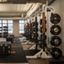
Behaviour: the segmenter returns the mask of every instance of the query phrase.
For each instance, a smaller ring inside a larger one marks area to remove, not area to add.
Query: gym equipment
[[[61,44],[62,42],[60,37],[58,36],[53,36],[51,39],[51,45],[56,46],[62,45]]]
[[[61,29],[59,25],[53,25],[51,28],[50,32],[54,35],[59,35],[61,33]]]
[[[33,31],[36,32],[37,31],[38,33],[38,28],[33,28]]]
[[[12,46],[11,55],[5,56],[4,55],[2,56],[2,55],[0,56],[0,64],[3,63],[3,64],[9,63],[10,64],[10,63],[13,64],[13,63],[17,63],[18,64],[18,63],[21,63],[21,64],[29,64],[26,58],[25,53],[22,47],[19,46],[18,48],[17,45],[14,45]],[[1,49],[1,48],[0,48]],[[1,50],[0,50],[1,51]]]
[[[14,35],[10,35],[10,36],[6,38],[6,41],[10,42],[9,41],[12,43],[14,42]]]
[[[2,33],[0,33],[0,37],[2,37]]]
[[[43,19],[40,19],[40,25],[43,25]],[[45,25],[47,21],[45,19]]]
[[[61,57],[62,57],[62,51],[58,48],[52,48],[51,51],[50,51],[53,58],[58,59]]]
[[[40,36],[40,40],[42,40],[42,41],[46,39],[47,38],[46,35],[41,34]]]
[[[0,56],[7,56],[11,54],[10,51],[11,53],[11,43],[9,42],[0,42]]]
[[[53,14],[52,12],[50,20],[52,22],[50,23],[57,24],[60,22],[61,18],[58,14]]]
[[[36,42],[38,38],[38,34],[34,34],[34,39]]]
[[[43,23],[43,19],[40,19],[40,25],[44,24]]]
[[[40,32],[43,33],[43,27],[40,27]],[[47,31],[46,27],[45,29],[45,33]]]
[[[47,47],[46,42],[46,38],[47,38],[45,34],[41,34],[40,37],[39,45],[41,49],[42,47],[44,52],[46,47]]]
[[[50,61],[49,59],[49,64],[64,64],[64,61],[59,59],[51,59]]]

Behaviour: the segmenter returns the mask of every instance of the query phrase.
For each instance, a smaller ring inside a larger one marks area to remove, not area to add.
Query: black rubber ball
[[[58,59],[61,57],[62,57],[62,51],[58,48],[52,48],[51,50],[51,54],[53,58]]]
[[[51,28],[50,32],[54,35],[59,35],[61,32],[61,27],[58,25],[53,25]]]
[[[53,36],[51,39],[51,45],[56,46],[57,46],[61,45],[62,41],[60,37],[58,36]]]
[[[56,24],[58,24],[61,20],[61,18],[59,14],[51,14],[51,18],[50,19],[51,23]]]

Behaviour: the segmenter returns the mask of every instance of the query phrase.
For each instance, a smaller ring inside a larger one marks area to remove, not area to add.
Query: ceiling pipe
[[[53,0],[49,1],[48,5],[50,5],[56,1],[57,0]]]
[[[32,3],[46,3],[46,0],[1,0],[0,3],[5,4],[3,3],[15,4],[21,4]]]

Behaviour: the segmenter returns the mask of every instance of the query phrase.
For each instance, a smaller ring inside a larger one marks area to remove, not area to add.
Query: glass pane
[[[0,31],[1,34],[3,32],[1,31]]]
[[[24,20],[19,20],[19,23],[24,23]]]
[[[8,29],[8,31],[12,31],[14,29]]]
[[[11,23],[13,23],[13,20],[8,20],[8,24]]]
[[[8,24],[8,26],[13,26],[13,24]]]
[[[3,20],[2,19],[3,23],[7,23],[7,20]]]
[[[0,24],[0,27],[2,27],[2,24]]]
[[[0,22],[1,24],[1,19]]]
[[[12,31],[8,31],[9,34],[12,34],[14,32]]]
[[[22,24],[18,26],[21,28],[24,28],[24,24]]]
[[[24,31],[19,31],[19,33],[24,33]]]
[[[21,28],[18,30],[23,31],[24,31],[24,28]]]
[[[7,26],[7,24],[3,24],[3,26]]]

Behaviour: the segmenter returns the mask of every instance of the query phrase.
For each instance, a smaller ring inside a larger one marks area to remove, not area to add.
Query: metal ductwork
[[[18,4],[22,4],[25,3],[23,4],[28,3],[45,3],[47,1],[45,0],[0,0],[0,3],[7,3]]]

